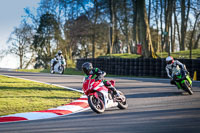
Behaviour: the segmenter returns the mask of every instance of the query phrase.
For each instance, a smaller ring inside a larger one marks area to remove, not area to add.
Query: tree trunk
[[[150,24],[151,12],[151,0],[149,0],[149,4],[148,15],[148,22],[150,26]]]
[[[189,43],[190,51],[192,49],[193,45],[192,43],[195,31],[198,20],[198,18],[200,14],[197,14],[193,28],[190,39]]]
[[[133,33],[132,31],[133,35],[133,40],[135,44],[135,49],[135,50],[134,50],[136,54],[136,51],[137,46],[136,45],[137,45],[139,41],[138,34],[138,25],[137,21],[138,23],[137,15],[136,0],[132,0],[133,8]]]
[[[165,33],[168,33],[166,34],[165,35],[165,40],[166,50],[168,53],[168,57],[170,54],[170,50],[169,35],[169,29],[171,24],[172,18],[171,20],[172,16],[172,8],[173,4],[171,3],[174,1],[170,0],[165,1],[167,2],[167,5],[165,15]]]
[[[129,39],[128,28],[128,21],[127,8],[127,2],[126,4],[127,0],[124,0],[123,4],[124,16],[125,14],[124,20],[124,24],[125,28],[124,26],[125,30],[125,34],[127,49],[127,51],[130,55],[131,51],[131,47],[129,43]]]
[[[137,12],[139,16],[140,24],[139,23],[140,31],[140,36],[142,44],[142,53],[143,57],[149,58],[147,57],[154,57],[152,58],[156,57],[154,51],[152,44],[150,30],[148,22],[148,18],[145,5],[145,0],[136,0],[137,2],[137,11],[139,12]]]
[[[180,33],[179,26],[177,19],[176,12],[174,10],[174,16],[175,14],[174,19],[175,17],[175,22],[177,30],[178,37],[179,47],[181,43],[181,41]]]
[[[160,47],[161,43],[160,39],[159,35],[160,37],[159,32],[159,24],[158,19],[159,21],[158,7],[158,0],[156,0],[156,4],[155,13],[156,18],[155,18],[157,29],[157,38],[156,51],[154,52],[160,52],[160,51],[161,45]]]
[[[163,22],[163,18],[162,20],[163,12],[163,2],[164,1],[160,0],[161,11],[160,16],[160,23],[161,37],[161,51],[164,52],[164,44],[163,31],[163,24],[162,26]]]
[[[23,55],[19,55],[20,59],[20,67],[18,68],[23,69]]]
[[[199,34],[196,41],[194,45],[194,49],[197,49],[199,46],[200,34]]]
[[[95,58],[96,44],[96,26],[98,15],[99,17],[98,10],[98,5],[97,1],[94,1],[95,11],[95,17],[93,26],[93,30],[92,41],[93,46],[92,47],[92,58]]]
[[[22,42],[21,44],[19,40],[19,47],[18,48],[19,52],[18,56],[19,55],[20,64],[19,68],[22,69],[23,69],[23,59],[24,55],[23,52],[24,48],[22,44]]]
[[[175,44],[176,30],[176,25],[175,21],[176,17],[175,10],[176,12],[176,1],[173,1],[173,12],[174,18],[174,22],[172,28],[173,26],[173,31],[172,29],[173,34],[171,34],[172,38],[171,43],[171,51],[174,52],[175,52]],[[172,26],[172,23],[171,24]]]
[[[114,0],[109,0],[109,4],[110,18],[111,27],[110,34],[110,54],[114,53],[113,52],[114,43],[115,39],[115,17],[114,13],[115,15],[114,5],[115,7]]]
[[[185,42],[185,40],[187,27],[187,23],[190,9],[190,0],[188,0],[188,5],[186,6],[188,6],[187,10],[187,14],[185,14],[186,7],[185,4],[185,0],[181,0],[181,37],[180,50],[185,50],[185,45],[186,47]]]

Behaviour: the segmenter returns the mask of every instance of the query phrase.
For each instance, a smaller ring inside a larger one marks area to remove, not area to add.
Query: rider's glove
[[[103,75],[100,75],[96,77],[95,80],[95,81],[102,80],[103,79]]]
[[[96,77],[95,80],[95,82],[101,79],[98,78],[100,77]]]

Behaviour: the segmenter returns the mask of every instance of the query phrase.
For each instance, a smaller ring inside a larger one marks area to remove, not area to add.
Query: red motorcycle
[[[82,88],[85,94],[88,98],[88,103],[90,107],[94,112],[98,113],[102,113],[104,112],[106,108],[114,107],[118,107],[120,109],[126,109],[128,106],[127,101],[125,96],[122,92],[117,90],[117,91],[120,95],[119,97],[115,97],[117,96],[113,94],[113,92],[104,85],[103,80],[102,80],[95,81],[95,79],[92,79],[92,74],[84,79],[83,86]],[[113,87],[115,85],[115,81],[112,80],[110,81]]]

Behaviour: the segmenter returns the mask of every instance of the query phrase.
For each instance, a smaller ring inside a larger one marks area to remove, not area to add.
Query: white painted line
[[[51,110],[68,110],[72,112],[76,112],[76,111],[84,109],[84,108],[81,107],[76,105],[67,105],[65,106],[60,106],[56,108],[48,109]]]
[[[71,103],[76,102],[81,102],[88,103],[88,101],[86,100],[76,100]]]
[[[11,115],[7,115],[6,117],[10,116],[14,117],[12,116],[17,117],[22,117],[27,119],[30,120],[42,119],[49,118],[57,117],[58,115],[54,113],[48,113],[34,112],[28,112],[26,113],[20,113]]]

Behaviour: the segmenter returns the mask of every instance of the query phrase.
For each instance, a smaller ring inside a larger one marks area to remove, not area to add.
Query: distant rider
[[[186,76],[188,73],[188,72],[184,64],[183,64],[177,60],[173,60],[175,59],[171,56],[168,56],[166,59],[166,65],[167,63],[166,67],[166,71],[168,76],[171,80],[170,82],[171,84],[175,84],[175,81],[172,76],[172,69],[175,67],[177,67],[177,64],[181,69],[181,71],[184,78],[186,78]]]
[[[102,80],[103,80],[103,82],[106,87],[113,91],[113,94],[117,96],[118,98],[120,95],[120,93],[119,95],[115,87],[113,86],[112,85],[109,81],[105,80],[104,81],[103,79],[106,74],[106,72],[102,71],[98,68],[93,68],[92,63],[88,62],[86,62],[82,65],[82,69],[83,71],[86,75],[87,76],[92,75],[92,79],[95,79],[95,81]]]
[[[62,56],[62,51],[60,49],[52,60],[51,59],[52,70],[54,70],[54,66],[58,63],[59,60],[64,61],[63,54]]]

